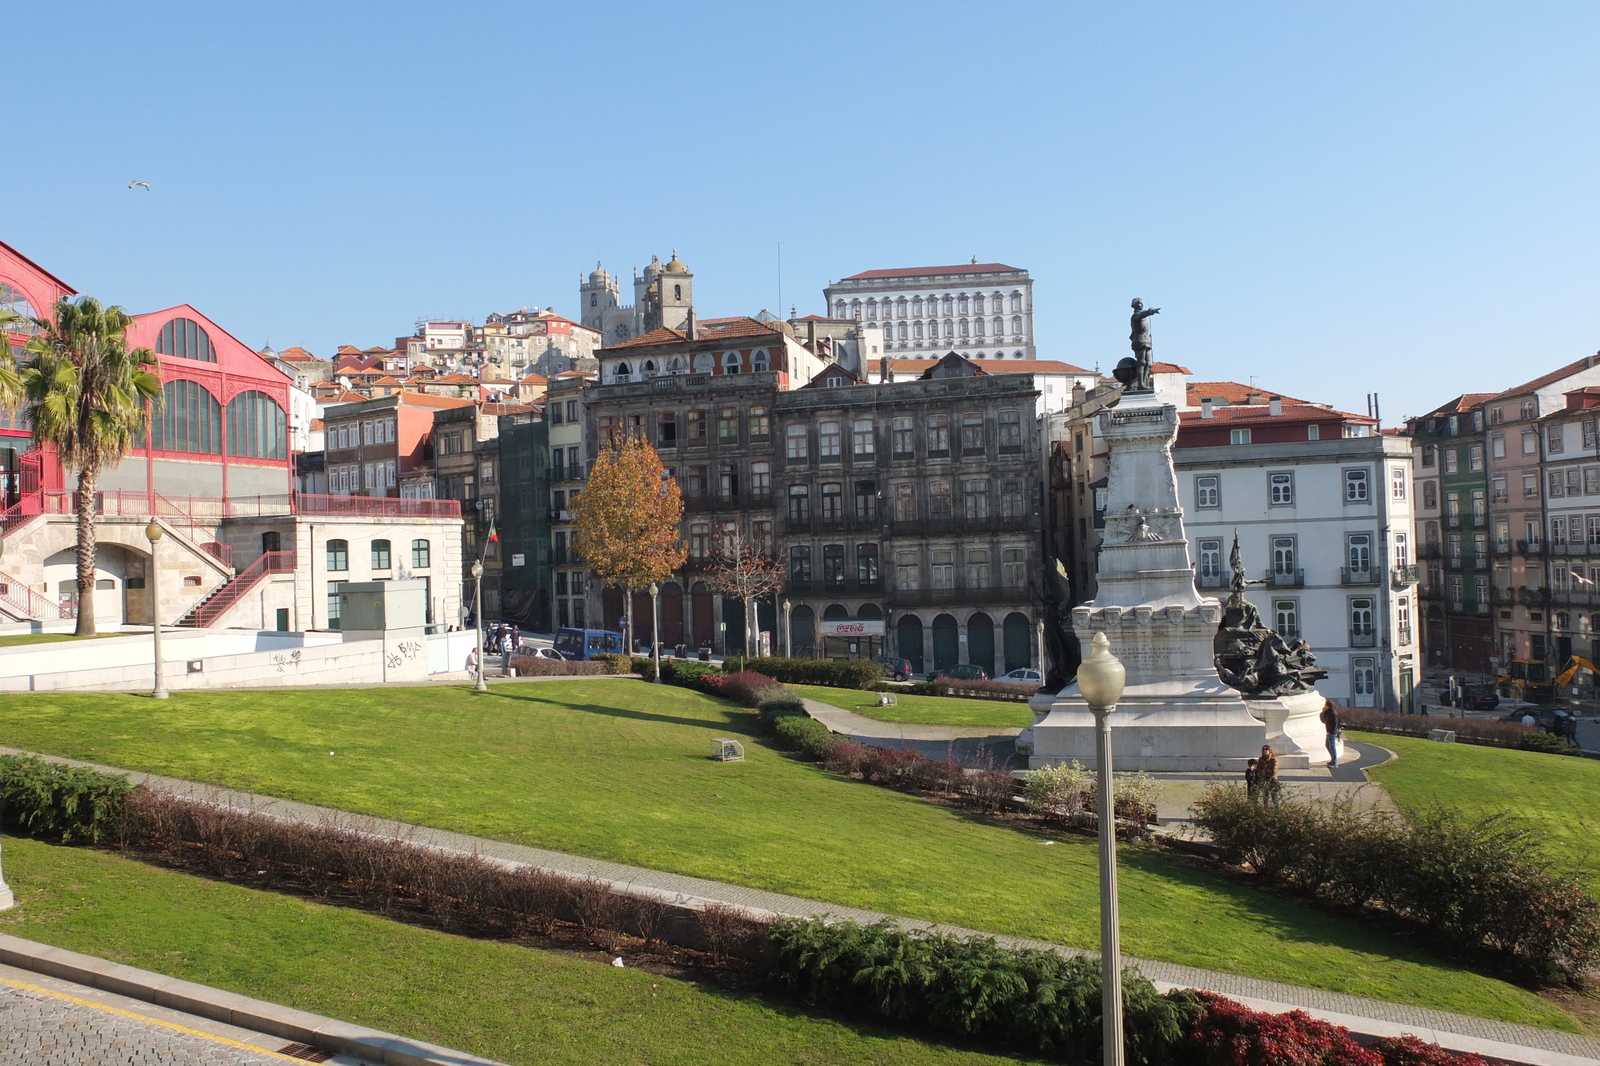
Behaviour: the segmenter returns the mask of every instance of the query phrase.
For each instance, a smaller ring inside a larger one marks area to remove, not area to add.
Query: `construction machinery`
[[[1503,694],[1521,701],[1543,704],[1553,702],[1562,689],[1571,683],[1580,670],[1588,670],[1600,680],[1600,668],[1583,656],[1570,656],[1560,673],[1552,679],[1547,663],[1531,660],[1516,660],[1511,663],[1504,674],[1496,680],[1495,687]]]

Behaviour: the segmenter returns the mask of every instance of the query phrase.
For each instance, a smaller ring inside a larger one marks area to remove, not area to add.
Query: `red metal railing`
[[[294,573],[296,554],[293,550],[265,552],[232,579],[221,586],[190,610],[178,624],[186,626],[205,627],[212,625],[232,606],[266,576],[271,574]]]
[[[28,586],[13,576],[0,571],[0,601],[24,617],[32,619],[56,619],[75,616],[73,611],[63,609],[59,603],[35,592]]]
[[[460,517],[460,502],[456,500],[418,499],[294,493],[256,496],[230,497],[223,502],[225,516],[230,518],[287,515],[344,515],[370,517]]]
[[[232,546],[216,540],[215,531],[221,520],[220,500],[184,496],[175,500],[156,494],[154,498],[156,513],[180,531],[187,539],[227,567],[232,568]],[[213,509],[218,513],[207,515],[206,508]]]

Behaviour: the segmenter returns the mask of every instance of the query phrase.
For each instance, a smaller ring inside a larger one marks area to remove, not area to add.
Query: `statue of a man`
[[[1133,313],[1130,318],[1130,340],[1139,371],[1138,388],[1149,391],[1153,386],[1151,380],[1151,364],[1152,340],[1147,318],[1160,313],[1160,308],[1145,309],[1142,299],[1134,298],[1131,303]]]

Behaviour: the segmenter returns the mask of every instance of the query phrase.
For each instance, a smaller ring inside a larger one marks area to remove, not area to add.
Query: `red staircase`
[[[268,575],[295,572],[296,554],[293,550],[266,552],[231,579],[214,590],[192,608],[177,624],[181,626],[209,627],[221,618],[223,614]]]
[[[75,617],[71,609],[64,611],[57,602],[35,592],[27,585],[11,575],[0,571],[0,607],[25,619],[43,620]]]

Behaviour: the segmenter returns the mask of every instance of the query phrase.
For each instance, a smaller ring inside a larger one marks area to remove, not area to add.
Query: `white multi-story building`
[[[882,324],[885,353],[901,356],[916,352],[935,359],[953,350],[971,359],[1036,359],[1031,280],[1027,271],[998,263],[978,263],[975,257],[968,265],[869,270],[832,282],[824,291],[830,317]]]

